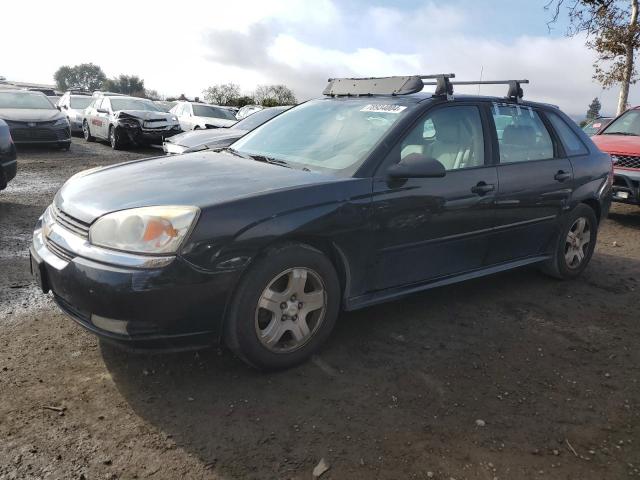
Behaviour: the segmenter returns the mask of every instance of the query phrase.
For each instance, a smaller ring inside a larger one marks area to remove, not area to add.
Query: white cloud
[[[147,86],[168,94],[199,95],[203,88],[215,83],[235,81],[248,92],[259,83],[284,83],[292,86],[301,98],[319,95],[328,77],[342,75],[385,75],[455,71],[460,79],[475,79],[484,70],[484,78],[528,77],[533,83],[526,89],[526,97],[557,104],[570,113],[581,114],[594,96],[601,95],[605,111],[611,113],[615,108],[616,90],[602,93],[600,87],[591,80],[593,55],[585,48],[582,38],[555,38],[547,35],[501,40],[490,32],[484,35],[466,33],[477,30],[479,18],[469,18],[467,11],[450,5],[444,7],[428,0],[414,10],[392,6],[352,5],[330,0],[300,0],[211,2],[207,0],[184,0],[178,4],[163,0],[154,3],[112,0],[107,9],[98,1],[60,0],[56,5],[56,13],[45,15],[36,12],[50,11],[49,2],[42,0],[11,2],[3,7],[3,25],[0,31],[0,44],[4,46],[0,74],[14,80],[52,82],[53,73],[60,65],[94,61],[110,76],[123,73],[141,75]],[[503,89],[496,91],[485,88],[482,92],[503,95]],[[632,87],[631,101],[639,102],[640,98]],[[518,22],[517,11],[510,17]]]

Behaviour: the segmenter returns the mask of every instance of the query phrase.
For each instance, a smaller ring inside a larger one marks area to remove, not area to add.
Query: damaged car
[[[134,97],[115,95],[97,95],[86,109],[83,124],[83,136],[87,142],[93,142],[96,138],[108,141],[114,150],[124,149],[126,146],[161,145],[165,139],[182,131],[177,117],[170,113],[165,112],[151,100]]]
[[[180,101],[169,111],[178,117],[181,127],[185,131],[203,129],[212,129],[225,127],[229,127],[237,122],[235,113],[226,107],[196,102]]]
[[[9,128],[4,120],[0,120],[0,190],[5,189],[10,181],[16,176],[17,170],[17,162],[16,149],[11,136]]]

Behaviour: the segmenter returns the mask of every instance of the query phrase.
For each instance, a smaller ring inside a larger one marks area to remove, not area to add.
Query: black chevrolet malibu
[[[522,101],[519,83],[506,98],[452,95],[452,83],[447,76],[440,76],[435,94],[421,92],[423,79],[417,76],[331,81],[323,97],[290,109],[251,132],[227,149],[140,160],[81,172],[67,181],[36,225],[31,250],[33,272],[44,292],[52,291],[58,306],[86,329],[107,340],[137,348],[177,348],[206,346],[221,340],[249,364],[262,369],[285,368],[307,359],[329,336],[341,310],[353,310],[423,290],[535,263],[554,277],[570,279],[584,271],[594,251],[599,222],[608,213],[612,163],[570,119],[554,106]]]

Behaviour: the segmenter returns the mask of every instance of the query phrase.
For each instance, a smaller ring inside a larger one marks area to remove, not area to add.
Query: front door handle
[[[555,174],[554,179],[560,182],[564,182],[572,177],[571,173],[564,172],[563,170],[560,170]]]
[[[471,188],[471,192],[482,196],[486,194],[495,190],[495,185],[491,184],[487,184],[486,182],[482,181],[475,186]]]

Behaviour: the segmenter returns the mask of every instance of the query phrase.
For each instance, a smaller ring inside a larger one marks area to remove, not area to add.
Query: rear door
[[[424,282],[481,268],[488,248],[488,239],[494,223],[494,201],[498,186],[496,168],[492,161],[490,137],[487,133],[486,112],[477,104],[470,102],[452,102],[430,109],[392,150],[389,157],[374,179],[372,210],[376,227],[375,236],[377,255],[372,291]],[[410,154],[419,154],[439,161],[445,166],[446,176],[439,178],[389,179],[387,168]]]
[[[488,265],[543,255],[557,235],[557,219],[568,207],[574,183],[572,166],[550,124],[538,110],[525,106],[507,103],[503,104],[494,103],[491,108],[495,149],[498,153],[497,168],[499,188],[496,199],[496,229],[492,236],[487,261]]]

